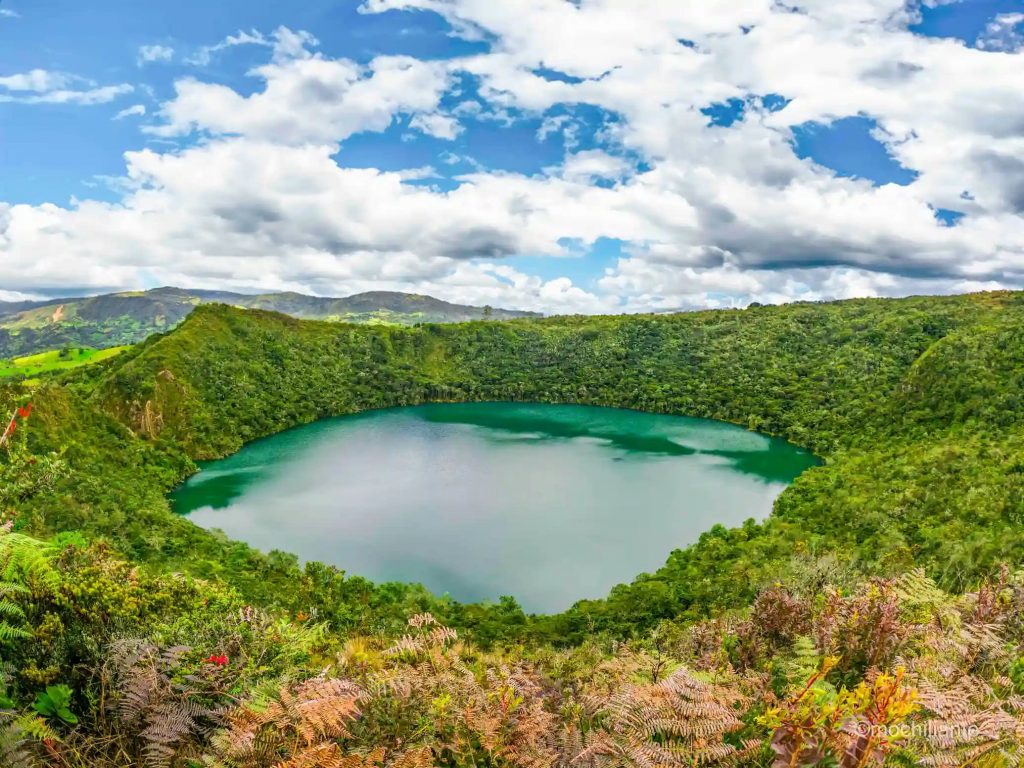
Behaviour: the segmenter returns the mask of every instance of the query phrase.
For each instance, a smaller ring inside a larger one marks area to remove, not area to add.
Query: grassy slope
[[[22,376],[29,378],[54,371],[71,369],[85,364],[101,362],[109,359],[125,351],[128,346],[120,346],[100,350],[88,348],[74,348],[69,350],[67,355],[62,355],[60,349],[17,358],[9,361],[0,361],[0,377],[11,376]]]
[[[136,559],[227,578],[258,599],[283,601],[297,578],[287,558],[266,558],[172,517],[161,494],[191,469],[191,460],[225,455],[249,440],[328,415],[427,401],[513,399],[601,404],[724,419],[787,437],[826,458],[825,465],[807,472],[778,499],[774,516],[765,524],[712,530],[694,547],[672,553],[663,569],[616,589],[607,601],[586,601],[562,616],[537,623],[537,632],[572,640],[596,628],[620,633],[648,626],[662,617],[741,604],[778,573],[795,550],[837,551],[870,572],[887,572],[920,563],[955,587],[969,582],[999,559],[1018,559],[1024,548],[1024,436],[1018,399],[1024,367],[1024,295],[1002,293],[962,297],[855,301],[666,316],[569,318],[395,328],[304,322],[270,313],[201,306],[181,327],[126,354],[97,382],[85,375],[71,389],[51,387],[36,396],[41,424],[32,433],[37,449],[64,447],[76,473],[57,504],[35,513],[34,528],[80,528],[107,536]],[[358,580],[351,585],[367,604],[383,598]],[[479,618],[469,609],[452,609],[466,625]],[[424,593],[405,587],[401,599],[423,602]]]

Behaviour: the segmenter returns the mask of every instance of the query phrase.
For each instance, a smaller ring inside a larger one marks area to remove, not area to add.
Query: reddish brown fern
[[[685,670],[679,670],[661,682],[653,685],[626,685],[607,698],[591,698],[586,703],[593,728],[582,739],[584,747],[575,758],[576,763],[596,766],[650,768],[669,766],[731,764],[740,759],[746,751],[724,741],[726,736],[739,730],[743,725],[737,716],[737,707],[744,699],[735,688],[702,682]]]

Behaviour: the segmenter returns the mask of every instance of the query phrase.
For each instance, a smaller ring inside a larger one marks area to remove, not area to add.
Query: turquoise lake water
[[[432,405],[376,411],[316,422],[250,444],[230,457],[209,463],[171,496],[176,510],[201,526],[221,530],[264,551],[285,550],[305,560],[321,560],[376,581],[414,581],[461,601],[493,600],[511,594],[530,612],[559,612],[581,598],[602,597],[615,585],[662,566],[671,550],[689,545],[715,524],[730,526],[769,515],[775,497],[800,473],[818,462],[812,455],[789,444],[723,422],[583,406],[498,403]]]

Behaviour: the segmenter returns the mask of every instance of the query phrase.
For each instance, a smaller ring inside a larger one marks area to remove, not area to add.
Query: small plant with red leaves
[[[11,440],[17,430],[19,420],[22,422],[27,421],[31,414],[33,407],[32,403],[29,403],[25,406],[20,406],[15,409],[6,427],[0,437],[0,445],[9,449]]]

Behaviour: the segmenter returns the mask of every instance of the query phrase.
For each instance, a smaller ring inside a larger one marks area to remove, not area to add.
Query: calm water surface
[[[463,601],[493,600],[510,593],[529,611],[558,612],[580,599],[605,596],[612,586],[661,566],[671,550],[691,543],[714,524],[730,526],[769,515],[774,497],[817,459],[787,443],[720,422],[582,406],[485,403],[433,405],[378,411],[317,422],[250,444],[229,458],[204,464],[202,470],[171,496],[176,510],[201,526],[221,530],[260,549],[292,551],[303,560],[321,560],[377,581],[414,581]]]

